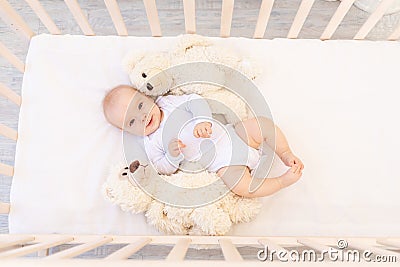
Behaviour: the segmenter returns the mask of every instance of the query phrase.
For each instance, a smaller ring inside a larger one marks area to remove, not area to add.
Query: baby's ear
[[[147,53],[146,52],[142,52],[132,51],[125,55],[122,61],[122,65],[124,70],[129,74],[130,74],[138,63],[144,58]]]

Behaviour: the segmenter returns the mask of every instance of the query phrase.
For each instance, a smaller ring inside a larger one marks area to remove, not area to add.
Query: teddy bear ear
[[[137,63],[145,57],[146,53],[147,52],[130,51],[132,52],[127,53],[124,58],[123,57],[122,64],[123,68],[128,74],[131,73]]]
[[[176,50],[182,50],[184,51],[189,48],[195,45],[196,46],[209,46],[213,44],[210,40],[203,36],[196,34],[182,34],[178,36],[178,42],[176,48]]]

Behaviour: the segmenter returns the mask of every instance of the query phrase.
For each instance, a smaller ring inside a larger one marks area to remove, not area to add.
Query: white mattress
[[[252,222],[235,226],[230,235],[332,235],[371,236],[400,235],[400,178],[398,164],[400,147],[399,104],[399,82],[400,42],[289,40],[285,39],[259,40],[240,38],[215,38],[216,42],[231,46],[244,55],[257,58],[264,72],[256,82],[269,104],[276,123],[284,132],[292,148],[305,164],[303,177],[298,183],[271,196],[263,198],[264,206],[259,216]],[[110,164],[123,160],[121,133],[104,121],[101,104],[105,91],[116,85],[129,82],[128,77],[123,71],[120,62],[125,53],[130,50],[164,50],[174,42],[175,37],[115,37],[55,36],[44,34],[33,37],[28,53],[22,91],[22,104],[19,119],[19,137],[16,149],[15,170],[10,198],[9,233],[61,233],[154,235],[161,234],[146,223],[144,215],[126,213],[102,198],[100,188],[106,178]],[[287,169],[278,159],[274,165],[271,175],[279,174]]]

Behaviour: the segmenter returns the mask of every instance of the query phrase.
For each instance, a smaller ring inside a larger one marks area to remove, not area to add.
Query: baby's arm
[[[152,161],[156,169],[160,174],[169,175],[174,173],[178,170],[179,166],[179,165],[183,160],[184,156],[180,153],[177,157],[173,156],[168,152],[167,152],[161,156],[157,158],[156,158]]]
[[[183,161],[184,157],[182,153],[176,154],[177,153],[172,154],[168,151],[170,150],[168,148],[166,152],[160,147],[158,147],[151,151],[146,151],[151,153],[148,153],[149,158],[153,164],[159,174],[169,175],[174,173],[178,170],[179,166],[179,164]]]
[[[202,137],[207,139],[212,133],[212,113],[207,101],[199,95],[195,94],[191,94],[186,96],[187,98],[185,108],[187,111],[191,112],[195,120],[195,127],[193,131],[194,136],[198,138]]]
[[[196,124],[203,122],[208,122],[212,123],[212,113],[208,103],[206,99],[197,94],[188,94],[190,95],[186,95],[178,96],[184,101],[183,106],[187,111],[191,112],[194,118],[198,117],[196,120]]]

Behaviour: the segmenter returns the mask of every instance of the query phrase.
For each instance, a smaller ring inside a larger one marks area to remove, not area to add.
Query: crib
[[[378,265],[385,263],[394,264],[400,260],[400,236],[240,236],[156,236],[146,235],[140,236],[64,234],[0,234],[0,261],[3,266],[31,266],[35,265],[48,266],[52,265],[63,266],[69,265],[80,266],[104,266],[108,264],[123,266],[134,263],[146,266],[154,266],[160,264],[175,266],[187,264],[199,266],[206,260],[211,264],[226,266],[233,264],[265,264],[278,265],[282,262],[277,260],[266,263],[256,257],[257,251],[267,246],[278,251],[289,252],[289,248],[303,250],[308,247],[318,253],[331,249],[339,251],[335,248],[342,244],[357,251],[367,250],[382,257],[374,262]],[[2,19],[16,32],[29,41],[35,34],[24,20],[23,16],[19,15],[8,1],[2,0],[0,4]],[[340,24],[356,0],[342,0],[331,18],[327,18],[328,22],[319,40],[330,40]],[[387,9],[393,2],[392,0],[383,0],[358,30],[353,39],[364,40],[382,17]],[[302,0],[286,38],[291,39],[298,38],[315,1],[311,0]],[[253,38],[264,38],[267,27],[274,4],[274,0],[262,0],[254,31]],[[89,23],[84,11],[76,0],[64,0],[67,6],[85,36],[94,36],[95,32]],[[129,35],[117,0],[104,0],[105,5],[119,37]],[[221,39],[230,36],[234,5],[234,0],[223,0],[219,27]],[[25,0],[29,5],[52,35],[66,34],[59,29],[38,0]],[[220,246],[224,260],[210,260],[207,255],[198,251],[194,253],[193,259],[185,259],[189,246],[195,244],[210,244]],[[162,37],[162,32],[155,0],[144,0],[143,3],[153,37]],[[196,5],[194,0],[183,0],[185,33],[196,33]],[[157,248],[150,251],[147,261],[135,260],[128,260],[129,257],[147,246],[161,246],[164,245],[173,246],[161,259],[155,258],[160,252]],[[112,253],[101,259],[73,258],[105,245],[119,245],[120,247]],[[25,64],[4,45],[0,42],[0,54],[18,70],[24,74]],[[0,84],[0,94],[20,107],[24,100],[5,84]],[[0,123],[0,135],[15,141],[19,138],[17,131]],[[246,261],[238,249],[237,245],[257,247],[256,251],[252,251],[252,261]],[[12,177],[14,174],[14,167],[0,162],[0,174]],[[387,38],[387,42],[397,42],[400,37],[400,23]],[[335,265],[352,266],[357,262],[345,261],[342,254],[337,261],[328,262]],[[6,217],[12,207],[9,203],[2,203],[0,205],[0,214]],[[61,245],[74,246],[55,253],[49,253],[56,247]],[[361,257],[361,262],[373,264],[370,260]],[[296,262],[305,266],[308,262]],[[122,248],[120,244],[128,244]],[[20,257],[30,255],[31,257]]]

